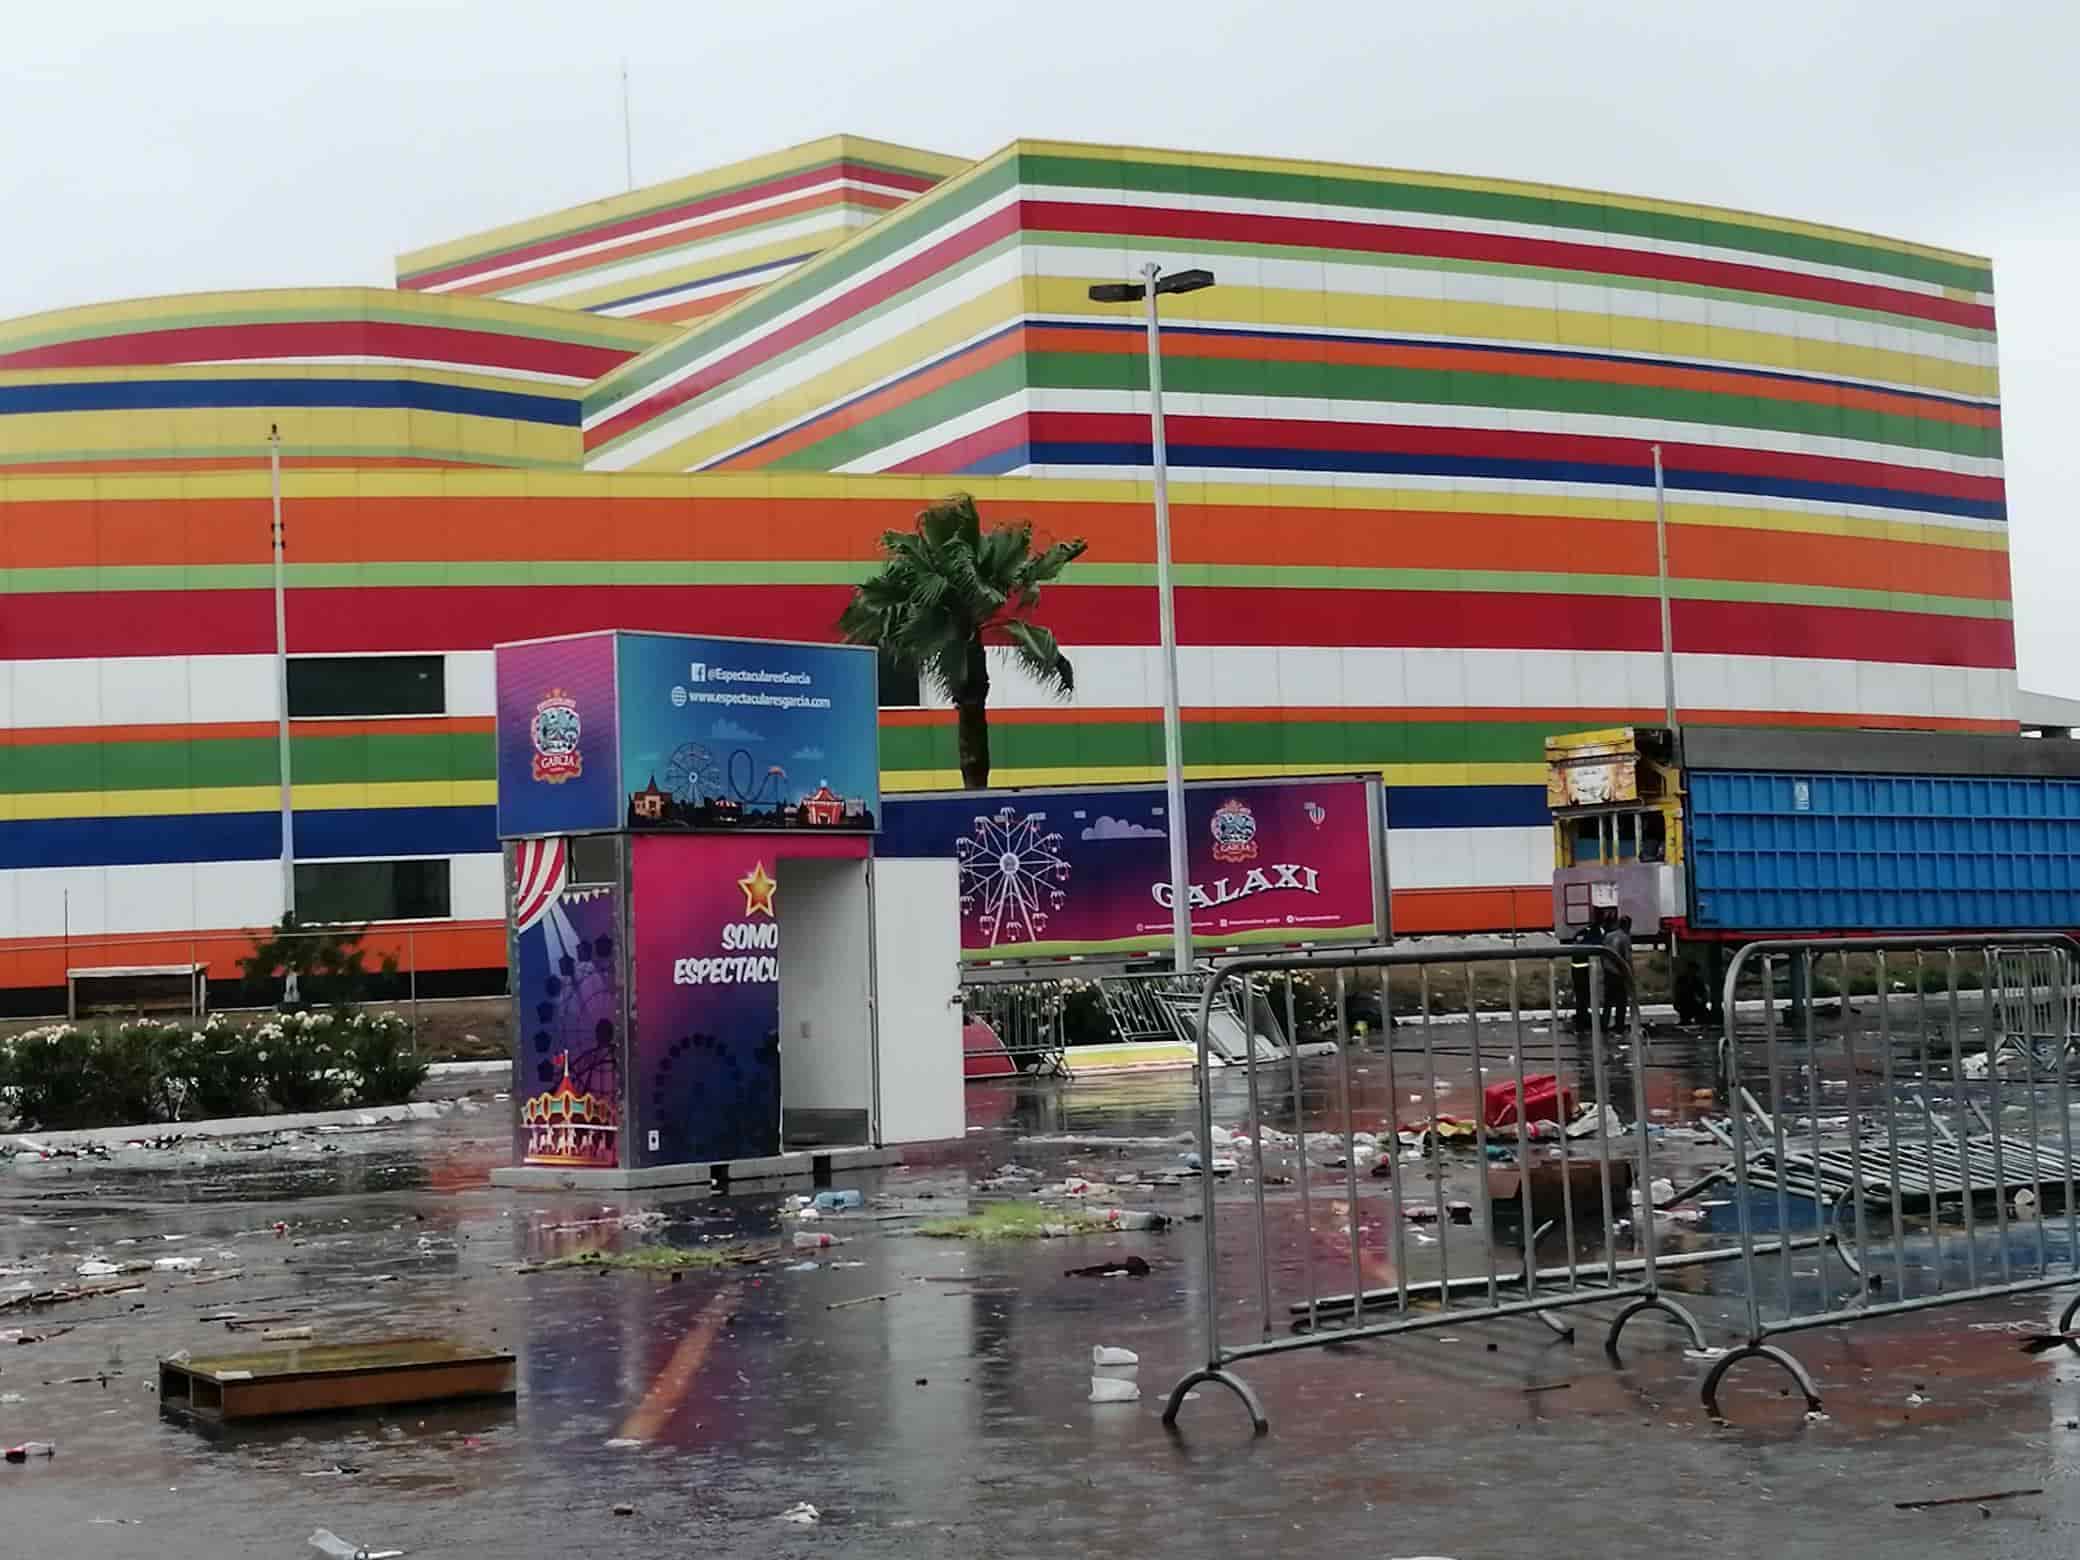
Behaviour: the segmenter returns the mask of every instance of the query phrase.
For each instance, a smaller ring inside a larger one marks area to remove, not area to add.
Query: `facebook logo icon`
[[[690,663],[689,674],[689,681],[695,683],[705,682],[706,670],[705,663]]]

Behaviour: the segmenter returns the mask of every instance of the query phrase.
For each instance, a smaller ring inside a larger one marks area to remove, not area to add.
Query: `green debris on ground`
[[[771,1250],[755,1248],[739,1243],[684,1247],[649,1245],[614,1251],[586,1251],[559,1257],[523,1268],[524,1273],[580,1268],[658,1273],[714,1270],[764,1261],[773,1254]]]
[[[1032,1239],[1096,1233],[1108,1228],[1104,1220],[1083,1212],[1016,1202],[988,1202],[966,1215],[936,1220],[920,1225],[915,1233],[931,1238],[995,1240],[1008,1239]]]

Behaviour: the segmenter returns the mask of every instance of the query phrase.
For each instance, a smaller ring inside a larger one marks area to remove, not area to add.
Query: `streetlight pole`
[[[272,514],[272,561],[278,727],[281,866],[285,921],[293,921],[296,907],[290,725],[287,664],[284,571],[285,542],[282,510],[279,427],[271,424],[269,437],[270,483]],[[286,978],[285,1001],[297,1001],[296,979],[293,967]]]
[[[1673,733],[1677,726],[1675,676],[1674,670],[1663,462],[1661,445],[1657,443],[1651,446],[1654,479],[1659,611],[1666,727]]]
[[[1151,411],[1153,494],[1160,641],[1164,684],[1164,735],[1174,970],[1183,975],[1193,968],[1188,849],[1188,825],[1183,785],[1180,695],[1167,486],[1167,456],[1163,415],[1158,296],[1163,293],[1196,291],[1214,284],[1210,271],[1186,270],[1164,277],[1155,262],[1142,266],[1143,283],[1095,285],[1089,291],[1094,302],[1145,300]]]

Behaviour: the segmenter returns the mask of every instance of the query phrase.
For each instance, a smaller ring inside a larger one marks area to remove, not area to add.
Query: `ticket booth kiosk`
[[[498,1184],[608,1188],[751,1181],[899,1161],[901,1145],[959,1137],[964,1132],[957,886],[952,862],[876,858],[879,811],[875,655],[859,647],[612,631],[497,646],[498,829],[505,855],[514,1016],[514,1166],[493,1173]]]

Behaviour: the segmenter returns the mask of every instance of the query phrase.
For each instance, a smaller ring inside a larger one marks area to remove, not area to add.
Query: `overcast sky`
[[[2053,0],[1744,0],[1740,5],[1484,0],[1448,5],[1349,0],[1335,5],[1214,0],[1157,7],[1001,0],[759,4],[406,0],[21,4],[0,28],[1,317],[124,296],[211,288],[391,282],[394,253],[622,189],[621,61],[630,65],[635,180],[650,183],[840,130],[975,157],[1021,135],[1316,158],[1561,182],[1822,220],[1993,256],[1998,297],[2015,598],[2023,685],[2080,698],[2080,553],[2069,496],[2080,482],[2080,108],[2075,108],[2080,8]]]

